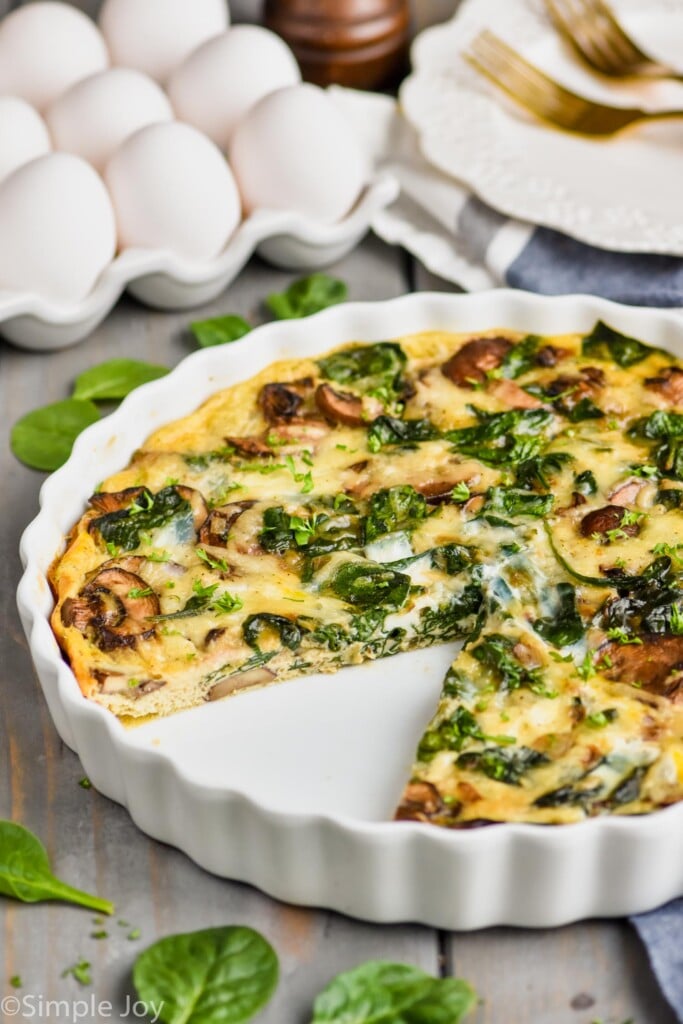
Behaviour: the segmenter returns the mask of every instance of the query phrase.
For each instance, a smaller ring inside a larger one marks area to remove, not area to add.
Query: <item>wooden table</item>
[[[51,999],[111,1001],[113,1010],[94,1011],[92,1022],[119,1018],[131,993],[130,970],[136,953],[160,936],[225,923],[245,923],[265,933],[281,955],[282,977],[277,996],[259,1019],[263,1024],[308,1024],[313,997],[334,974],[373,957],[413,963],[431,972],[464,976],[475,985],[483,1000],[472,1024],[621,1024],[632,1017],[634,1024],[676,1024],[660,993],[638,940],[627,923],[593,921],[543,933],[502,927],[475,934],[445,933],[412,925],[379,927],[320,912],[285,906],[246,886],[213,878],[178,852],[142,836],[121,807],[78,785],[83,773],[77,758],[58,740],[38,686],[16,612],[14,592],[21,571],[17,552],[20,534],[35,513],[42,476],[23,467],[8,452],[10,425],[30,408],[65,397],[73,379],[84,367],[114,356],[130,356],[173,365],[194,348],[185,328],[192,318],[233,311],[256,320],[262,319],[261,298],[291,281],[291,276],[255,260],[219,300],[191,315],[154,313],[126,298],[85,344],[51,355],[30,354],[0,344],[0,816],[22,822],[44,838],[59,876],[115,900],[118,916],[107,928],[110,937],[98,940],[89,936],[96,929],[88,912],[61,905],[24,906],[0,901],[0,995],[13,992],[7,979],[18,973],[24,981],[20,994]],[[353,299],[385,299],[409,290],[450,287],[426,274],[403,253],[371,238],[331,271],[346,279]],[[60,972],[83,956],[92,963],[93,987],[84,989]],[[424,0],[419,6],[422,20],[453,9],[453,0]],[[256,0],[242,0],[242,11],[255,10]],[[42,1012],[43,1020],[67,1020],[64,1016]],[[141,929],[138,940],[126,938],[133,927]],[[127,928],[116,924],[119,917],[131,923]]]

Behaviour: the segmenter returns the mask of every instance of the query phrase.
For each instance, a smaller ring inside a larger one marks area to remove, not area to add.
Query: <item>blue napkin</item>
[[[654,911],[630,918],[647,950],[651,965],[665,996],[677,1015],[679,1020],[683,1022],[683,899],[678,899]]]

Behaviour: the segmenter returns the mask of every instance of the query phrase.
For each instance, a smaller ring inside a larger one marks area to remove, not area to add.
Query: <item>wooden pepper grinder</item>
[[[362,89],[382,89],[397,84],[406,71],[410,26],[409,0],[266,0],[265,17],[267,26],[283,37],[293,50],[300,64],[304,79],[320,85],[338,84]]]

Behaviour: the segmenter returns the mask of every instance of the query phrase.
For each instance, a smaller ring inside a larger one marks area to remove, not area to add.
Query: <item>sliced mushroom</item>
[[[195,531],[199,531],[206,520],[208,516],[209,512],[208,506],[202,494],[196,489],[183,485],[176,485],[175,489],[178,494],[190,504],[192,511]]]
[[[295,452],[299,448],[304,447],[315,450],[316,443],[331,432],[329,425],[321,419],[309,417],[293,418],[286,423],[282,423],[274,427],[269,433],[277,439],[277,449],[279,453]]]
[[[89,599],[96,596],[107,609],[104,614],[94,615],[88,624],[94,628],[98,645],[103,650],[134,646],[139,639],[147,639],[154,635],[155,627],[151,619],[160,614],[159,597],[154,593],[148,593],[150,587],[141,577],[118,567],[112,567],[101,570],[83,590],[79,597]]]
[[[429,821],[442,814],[446,811],[446,807],[437,788],[429,782],[412,782],[405,787],[401,803],[395,813],[395,819],[401,821]],[[458,805],[450,804],[447,811],[450,816],[455,816],[459,809]]]
[[[256,436],[247,436],[243,437],[229,436],[225,438],[227,444],[234,448],[240,456],[253,457],[271,457],[273,454],[273,447],[267,444],[266,440],[262,437]]]
[[[428,504],[432,504],[437,505],[446,503],[452,500],[452,493],[453,489],[460,481],[449,479],[445,480],[435,480],[419,481],[414,484],[415,489],[424,496]]]
[[[501,379],[491,381],[486,390],[510,409],[536,409],[542,407],[543,403],[536,397],[530,394],[513,381]]]
[[[97,492],[88,499],[91,507],[104,514],[122,510],[142,498],[151,500],[153,496],[146,487],[137,486],[126,488],[117,492]]]
[[[258,401],[266,420],[271,424],[276,424],[284,420],[286,421],[298,416],[305,399],[311,391],[313,386],[313,378],[304,378],[300,380],[286,383],[268,383],[261,390]]]
[[[583,537],[591,537],[596,534],[603,536],[614,530],[621,530],[626,536],[636,536],[639,531],[639,523],[630,523],[622,526],[625,510],[621,505],[608,505],[590,512],[583,517],[580,524],[580,531]]]
[[[443,374],[458,386],[470,388],[485,381],[487,372],[498,368],[507,354],[513,346],[510,340],[501,336],[487,338],[479,338],[471,340],[461,347],[442,367]]]
[[[631,479],[621,484],[612,491],[608,496],[611,504],[618,506],[625,507],[635,502],[642,489],[646,485],[646,481],[639,479]]]
[[[215,684],[209,691],[207,697],[208,701],[214,701],[230,695],[237,690],[269,683],[275,678],[275,674],[271,671],[264,667],[257,667],[231,676]]]
[[[605,381],[604,371],[599,368],[590,366],[582,369],[579,376],[563,375],[554,379],[547,387],[547,391],[550,396],[557,398],[556,406],[558,410],[564,413],[570,413],[583,399],[596,397]]]
[[[552,345],[547,345],[540,348],[536,354],[535,361],[538,366],[546,368],[553,367],[560,361],[570,355],[569,351]]]
[[[683,369],[675,366],[671,366],[662,370],[657,377],[647,378],[644,383],[646,387],[662,396],[666,401],[672,405],[683,405]]]
[[[318,386],[315,395],[316,406],[331,423],[352,426],[361,426],[371,421],[375,417],[369,416],[360,397],[349,393],[336,391],[329,384],[323,383]],[[381,408],[376,414],[381,415]]]
[[[145,695],[156,691],[166,685],[166,681],[162,679],[153,679],[133,680],[121,673],[107,672],[97,670],[92,673],[98,681],[99,692],[105,695],[125,695],[130,698],[136,700]]]
[[[230,528],[243,513],[254,506],[255,500],[245,500],[228,504],[212,509],[199,532],[199,539],[202,544],[217,547],[226,547]]]
[[[66,627],[73,627],[84,634],[91,623],[97,619],[102,619],[106,613],[106,607],[99,594],[92,594],[85,596],[81,595],[67,598],[63,602],[60,613],[62,624]]]
[[[596,663],[609,666],[603,670],[607,678],[625,683],[636,683],[657,696],[676,698],[683,687],[683,636],[651,633],[639,635],[641,643],[624,645],[616,641],[609,641],[599,648],[596,655]]]

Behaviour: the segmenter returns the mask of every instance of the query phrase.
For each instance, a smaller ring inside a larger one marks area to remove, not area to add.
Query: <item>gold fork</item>
[[[566,130],[593,136],[607,136],[612,135],[635,123],[683,116],[683,110],[670,110],[650,112],[635,107],[621,108],[586,99],[561,85],[536,67],[487,29],[473,40],[469,53],[464,54],[465,59],[497,86],[543,121]]]
[[[646,54],[626,32],[604,0],[545,0],[545,5],[557,28],[584,60],[595,70],[612,77],[645,76],[653,78],[670,78],[683,80],[683,73],[677,71]]]

